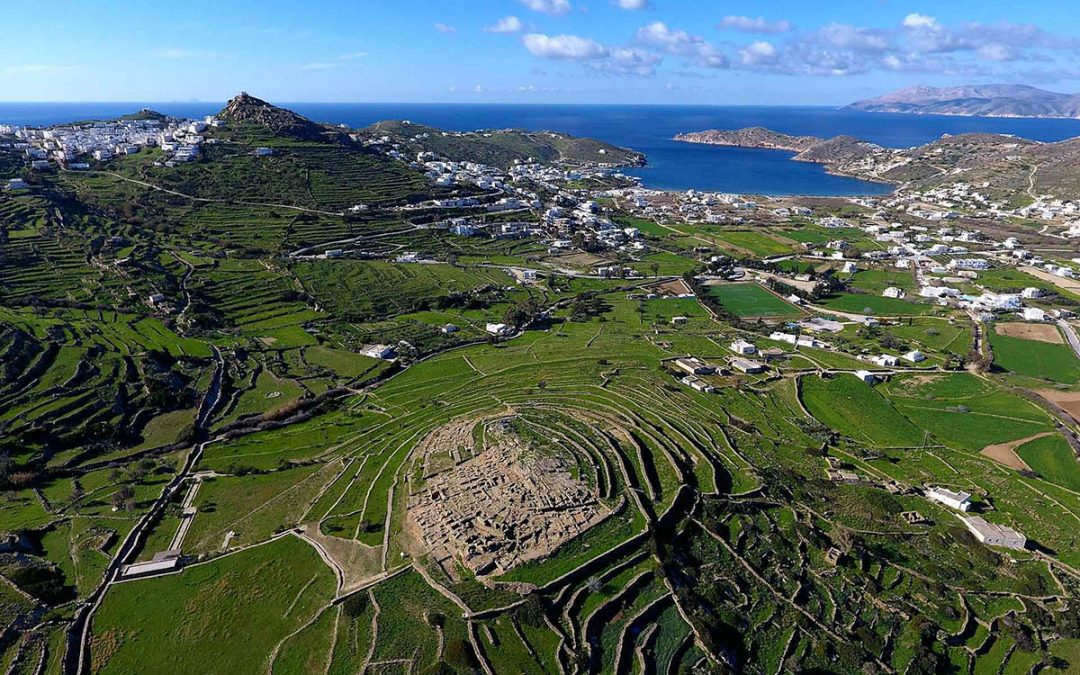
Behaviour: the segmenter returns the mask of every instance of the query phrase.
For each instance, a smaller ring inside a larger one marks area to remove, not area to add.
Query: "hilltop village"
[[[635,150],[547,130],[444,131],[406,120],[357,128],[317,122],[243,93],[203,120],[176,119],[147,109],[118,120],[0,129],[0,574],[5,625],[0,653],[12,672],[202,672],[887,673],[1072,672],[1080,663],[1080,434],[1080,202],[1064,176],[1071,146],[984,135],[948,137],[917,150],[892,151],[853,140],[710,132],[690,142],[753,143],[826,163],[830,171],[896,183],[887,197],[796,197],[651,190],[630,169],[648,160]]]

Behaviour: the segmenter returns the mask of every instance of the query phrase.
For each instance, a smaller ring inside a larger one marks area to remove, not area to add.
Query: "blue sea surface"
[[[1080,120],[1000,118],[867,113],[819,107],[613,105],[284,103],[280,104],[318,121],[360,127],[385,119],[405,119],[439,128],[464,131],[486,128],[516,128],[557,131],[579,136],[589,136],[645,153],[648,166],[627,170],[652,188],[678,190],[691,189],[756,194],[836,196],[887,194],[892,186],[830,175],[820,165],[791,161],[791,152],[677,143],[671,137],[680,132],[761,126],[788,134],[827,137],[844,134],[890,147],[902,148],[923,144],[947,134],[978,132],[1011,134],[1039,141],[1055,141],[1080,135]],[[206,103],[0,103],[0,124],[48,125],[80,120],[114,118],[146,106],[174,116],[201,117],[218,112],[222,104]]]

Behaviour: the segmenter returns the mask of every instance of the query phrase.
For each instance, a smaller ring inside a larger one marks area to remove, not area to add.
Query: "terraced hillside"
[[[1080,496],[1077,487],[1077,357],[1064,340],[1069,323],[1002,321],[994,334],[972,313],[916,297],[917,274],[867,256],[854,273],[815,249],[843,236],[850,254],[886,248],[854,222],[874,217],[869,206],[846,200],[808,200],[818,217],[850,217],[849,227],[832,227],[772,204],[767,215],[738,205],[739,222],[654,218],[608,185],[589,192],[569,176],[546,193],[497,212],[493,187],[479,204],[433,200],[477,195],[466,183],[442,188],[373,141],[388,134],[399,149],[506,166],[532,157],[556,171],[591,165],[597,182],[632,155],[604,143],[531,132],[448,134],[411,125],[383,125],[359,132],[321,125],[245,95],[229,103],[198,160],[167,166],[156,148],[78,170],[31,171],[0,146],[0,171],[24,176],[27,186],[0,192],[0,662],[12,673],[608,673],[1072,673],[1080,664]],[[966,294],[1039,286],[1038,305],[1052,311],[1074,306],[1067,289],[1004,266],[952,281]],[[1027,538],[1019,549],[983,544],[961,517],[975,515]],[[969,494],[970,514],[933,499],[933,487]],[[586,234],[569,218],[547,219],[553,203],[597,226]],[[537,189],[526,181],[503,188],[510,197]],[[881,297],[887,287],[905,291],[906,299]]]

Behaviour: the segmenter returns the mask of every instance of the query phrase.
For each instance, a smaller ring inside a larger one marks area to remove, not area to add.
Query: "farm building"
[[[692,375],[689,375],[679,380],[684,384],[698,391],[705,393],[712,393],[716,391],[715,387],[697,377]]]
[[[372,345],[368,345],[360,350],[360,354],[374,358],[385,360],[392,360],[396,355],[394,348],[390,346],[381,344],[374,344]]]
[[[826,470],[826,476],[831,482],[840,483],[856,483],[860,482],[860,477],[855,472],[848,470],[830,468]]]
[[[970,499],[971,495],[965,492],[957,492],[941,487],[933,487],[926,490],[925,496],[930,499],[938,502],[954,509],[966,512],[970,509],[971,505]]]
[[[913,350],[903,355],[904,359],[912,363],[918,363],[923,361],[927,358],[921,351],[917,350]]]
[[[674,316],[671,320],[671,325],[683,325],[687,323],[688,319],[684,316]]]
[[[872,385],[877,382],[877,378],[874,374],[869,371],[863,370],[859,370],[854,373],[854,375],[868,385]]]
[[[882,297],[889,298],[900,299],[904,298],[906,294],[904,290],[896,287],[887,287],[882,293]]]
[[[449,323],[441,327],[440,331],[444,334],[451,334],[456,332],[460,329],[455,324]]]
[[[870,358],[871,362],[881,367],[894,367],[898,365],[899,359],[895,355],[883,354]]]
[[[487,323],[485,329],[489,334],[497,336],[504,336],[511,333],[512,329],[504,323]]]
[[[988,522],[979,516],[961,517],[970,532],[981,542],[987,545],[1004,547],[1019,550],[1025,549],[1026,537],[1021,533],[1009,527]]]
[[[691,375],[701,375],[712,374],[716,372],[716,367],[704,362],[699,359],[692,357],[680,358],[675,360],[675,364],[677,368]]]
[[[139,563],[130,564],[123,567],[121,574],[122,578],[166,572],[174,570],[179,566],[181,553],[179,550],[168,550],[156,553],[150,561]]]
[[[766,367],[765,365],[757,361],[739,358],[735,358],[731,362],[732,367],[741,372],[752,374],[757,374],[765,371]]]

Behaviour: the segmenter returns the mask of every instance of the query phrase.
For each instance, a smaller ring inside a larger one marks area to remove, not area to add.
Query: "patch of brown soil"
[[[673,296],[689,294],[692,291],[682,279],[678,279],[658,284],[652,288],[660,295],[673,295]]]
[[[1035,390],[1035,393],[1058,406],[1075,418],[1080,419],[1080,392],[1066,391],[1051,389]]]
[[[381,547],[373,547],[355,540],[325,535],[320,532],[319,523],[307,523],[300,526],[301,537],[319,548],[341,572],[342,582],[341,593],[346,593],[379,575],[382,571]]]
[[[1030,467],[1016,454],[1015,449],[1029,442],[1052,434],[1054,432],[1044,432],[1028,437],[1004,443],[986,446],[980,453],[1010,468],[1017,470],[1030,470]]]
[[[1055,344],[1064,344],[1064,339],[1056,325],[1045,323],[1040,324],[1035,323],[1009,322],[996,324],[995,329],[998,334],[1013,337]]]

